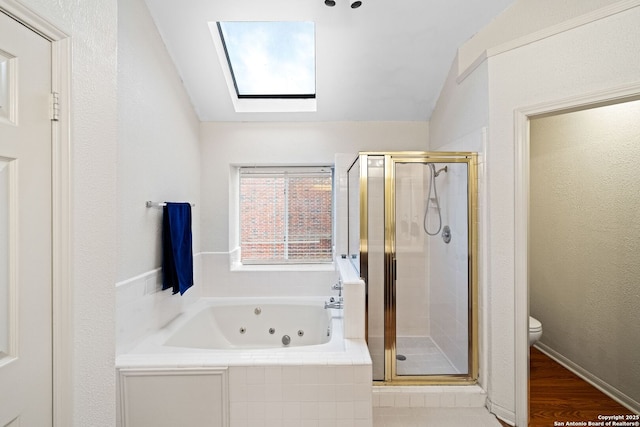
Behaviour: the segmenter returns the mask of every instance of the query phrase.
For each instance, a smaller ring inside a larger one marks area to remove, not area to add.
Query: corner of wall
[[[202,269],[201,254],[195,254],[194,259],[194,285],[183,295],[173,295],[170,289],[162,291],[162,271],[158,268],[120,282],[116,283],[116,356],[128,352],[144,337],[157,330],[185,310],[202,295]]]

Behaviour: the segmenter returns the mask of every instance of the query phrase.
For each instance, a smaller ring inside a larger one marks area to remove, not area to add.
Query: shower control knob
[[[443,228],[442,235],[441,233],[443,241],[448,244],[451,240],[451,230],[449,226],[444,226]]]

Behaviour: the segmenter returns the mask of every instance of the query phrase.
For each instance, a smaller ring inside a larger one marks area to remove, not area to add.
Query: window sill
[[[316,272],[335,271],[336,267],[334,263],[318,264],[292,264],[288,265],[284,264],[270,265],[245,265],[238,263],[232,263],[230,270],[232,272],[247,272],[251,271],[262,272],[266,271],[289,272],[287,271],[296,272]]]

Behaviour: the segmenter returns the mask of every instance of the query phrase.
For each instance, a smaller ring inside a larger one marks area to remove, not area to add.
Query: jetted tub
[[[161,427],[179,425],[232,427],[263,424],[267,418],[274,425],[302,425],[307,421],[319,423],[321,419],[334,425],[372,426],[371,361],[364,339],[344,339],[343,310],[324,309],[325,297],[300,298],[202,298],[161,328],[143,339],[129,351],[116,357],[116,368],[118,375],[118,427],[149,425]],[[171,410],[160,410],[158,404],[169,399]],[[325,413],[318,409],[325,406],[334,409]],[[286,412],[285,408],[299,408]]]
[[[292,353],[333,353],[333,357],[340,356],[335,353],[345,352],[345,341],[343,337],[343,325],[342,310],[324,309],[325,298],[316,297],[250,298],[237,297],[217,298],[201,298],[158,330],[143,339],[129,351],[119,357],[140,354],[199,354],[205,352],[212,357],[233,358],[240,353],[251,354],[253,358],[283,356]]]
[[[250,302],[231,300],[210,301],[181,319],[176,319],[180,325],[172,326],[164,346],[210,349],[275,349],[280,348],[323,345],[330,342],[332,335],[332,311],[324,308],[321,301],[302,301],[290,300],[286,302],[270,299],[261,299]]]

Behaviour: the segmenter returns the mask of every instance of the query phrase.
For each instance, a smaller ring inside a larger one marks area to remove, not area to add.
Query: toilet
[[[529,346],[531,346],[538,341],[542,334],[542,326],[541,322],[534,318],[530,316],[529,319]]]

